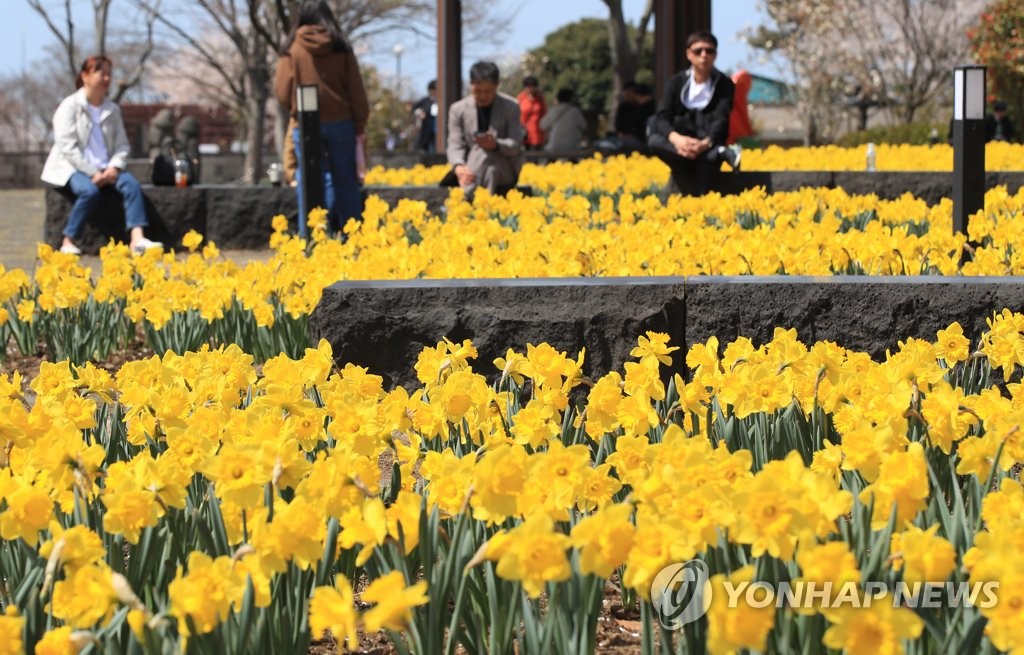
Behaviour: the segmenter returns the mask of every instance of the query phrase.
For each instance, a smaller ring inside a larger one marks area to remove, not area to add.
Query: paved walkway
[[[40,189],[29,190],[0,190],[0,263],[7,269],[20,268],[30,271],[33,267],[38,241],[42,238],[45,213],[44,202],[44,192]]]
[[[45,214],[44,193],[42,189],[17,190],[0,190],[0,263],[7,269],[20,268],[30,272],[34,269],[37,246],[42,237]],[[223,255],[241,264],[254,260],[267,260],[273,252],[267,249],[255,251],[222,251]],[[93,268],[96,275],[99,271],[98,258],[85,256],[81,258],[84,264]]]

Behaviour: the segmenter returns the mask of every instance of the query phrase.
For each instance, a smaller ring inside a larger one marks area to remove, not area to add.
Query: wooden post
[[[654,32],[655,52],[655,69],[656,91],[659,102],[663,94],[666,82],[673,75],[689,66],[685,54],[685,42],[690,33],[700,30],[711,30],[711,0],[655,0],[655,28]]]
[[[437,91],[438,114],[436,118],[436,151],[443,154],[446,149],[448,109],[462,97],[462,45],[461,0],[438,0],[437,5],[438,26]]]

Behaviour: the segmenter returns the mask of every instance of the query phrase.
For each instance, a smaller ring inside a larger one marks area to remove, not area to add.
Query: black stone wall
[[[446,337],[457,342],[469,337],[480,352],[473,369],[492,377],[498,373],[492,362],[509,348],[525,353],[527,344],[546,342],[573,355],[586,347],[585,372],[593,378],[621,368],[638,338],[648,330],[667,333],[680,349],[673,357],[673,372],[683,372],[687,347],[716,335],[722,346],[742,335],[761,345],[771,339],[775,327],[795,328],[804,344],[827,340],[870,354],[878,361],[910,336],[934,341],[937,331],[958,320],[975,347],[989,317],[1005,308],[1024,312],[1024,280],[1011,278],[875,277],[806,278],[802,277],[670,277],[666,278],[599,278],[492,280],[419,280],[396,282],[342,282],[329,287],[311,318],[314,340],[324,337],[331,343],[338,363],[354,362],[385,378],[387,385],[417,386],[414,368],[418,352]]]
[[[271,232],[271,219],[276,214],[294,215],[297,211],[294,190],[289,188],[231,186],[200,186],[181,188],[144,186],[144,193],[149,226],[145,233],[151,239],[163,242],[166,247],[178,248],[184,234],[193,229],[216,242],[221,249],[266,249]],[[112,238],[118,241],[126,241],[124,212],[120,197],[112,190],[102,192],[99,206],[87,223],[83,236],[75,242],[86,254],[95,254]],[[46,212],[43,241],[58,248],[74,197],[62,190],[48,187],[45,192]]]
[[[193,228],[223,249],[267,249],[273,215],[287,215],[294,231],[297,212],[296,190],[285,187],[220,185],[200,185],[184,188],[143,186],[150,226],[146,233],[149,238],[163,242],[168,247],[178,247],[184,234]],[[77,244],[86,254],[96,254],[110,239],[125,240],[123,208],[119,196],[111,190],[103,192],[100,205],[88,223],[84,234]],[[365,195],[378,195],[393,208],[402,198],[425,202],[429,211],[436,213],[441,211],[449,192],[448,188],[426,186],[372,187],[364,188]],[[73,201],[72,196],[65,190],[47,187],[45,193],[46,213],[43,238],[46,243],[58,248]],[[529,187],[519,187],[525,193],[530,193]]]

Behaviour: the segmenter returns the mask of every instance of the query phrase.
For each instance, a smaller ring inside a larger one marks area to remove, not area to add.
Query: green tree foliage
[[[987,66],[989,100],[1002,99],[1007,102],[1010,116],[1019,123],[1024,117],[1024,5],[1018,0],[997,0],[988,5],[979,18],[978,24],[968,32],[974,58],[980,64]]]
[[[403,100],[397,96],[391,80],[383,78],[380,71],[366,63],[362,63],[361,68],[365,89],[371,104],[369,117],[366,128],[367,148],[371,150],[384,150],[389,130],[396,138],[395,149],[402,151],[411,150],[418,133],[412,113],[411,103]]]
[[[528,53],[524,68],[539,79],[541,87],[550,104],[559,88],[568,88],[574,91],[577,103],[587,119],[593,135],[605,130],[606,117],[617,101],[613,94],[613,66],[607,21],[600,19],[584,19],[564,26],[547,35],[543,44]],[[638,58],[637,82],[653,84],[653,48],[648,44],[643,49]],[[507,86],[507,92],[518,92],[519,87]]]

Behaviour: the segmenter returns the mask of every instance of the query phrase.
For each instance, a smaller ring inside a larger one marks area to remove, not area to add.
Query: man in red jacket
[[[543,96],[539,89],[539,84],[537,78],[533,76],[527,76],[523,82],[523,89],[517,98],[520,108],[521,121],[526,134],[524,144],[528,150],[540,150],[546,141],[544,132],[540,129],[540,122],[546,112],[546,104]]]

